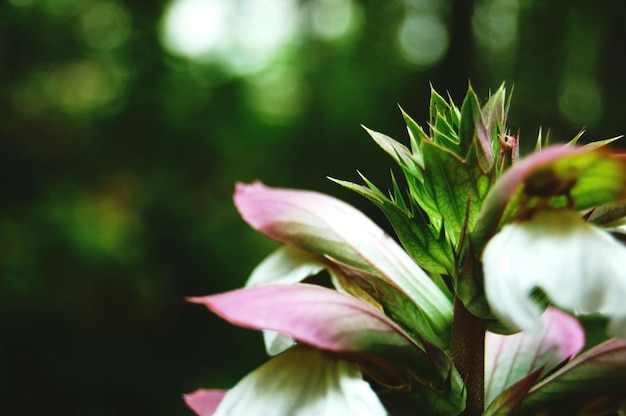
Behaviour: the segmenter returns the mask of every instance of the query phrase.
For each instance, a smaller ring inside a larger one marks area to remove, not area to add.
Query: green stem
[[[482,320],[469,312],[458,298],[455,298],[454,309],[454,317],[452,343],[452,358],[456,367],[465,383],[467,392],[466,408],[462,415],[467,416],[481,416],[484,410],[484,347],[485,329]]]

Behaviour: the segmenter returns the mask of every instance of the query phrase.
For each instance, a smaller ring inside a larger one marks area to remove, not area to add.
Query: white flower
[[[332,197],[316,192],[268,187],[258,181],[251,184],[238,184],[233,198],[241,215],[253,228],[274,239],[299,250],[278,251],[264,262],[251,276],[248,286],[263,285],[271,282],[281,284],[292,284],[305,277],[309,272],[321,270],[320,260],[350,267],[370,274],[395,287],[412,301],[423,325],[419,329],[420,335],[427,341],[439,346],[448,345],[453,312],[453,305],[450,297],[409,255],[405,250],[365,215],[353,207]],[[271,353],[279,351],[289,343],[282,340],[276,343],[273,335],[266,342]]]
[[[485,287],[487,298],[494,313],[505,323],[517,330],[541,331],[542,325],[540,319],[542,309],[531,299],[531,293],[537,288],[542,290],[554,304],[561,308],[584,314],[600,313],[610,317],[609,333],[626,338],[626,248],[605,231],[586,222],[575,212],[563,209],[539,211],[529,220],[507,224],[486,245],[483,256]]]
[[[380,416],[388,415],[377,396],[366,381],[362,379],[361,372],[356,364],[333,355],[300,344],[277,356],[242,379],[237,385],[227,392],[214,414],[216,416],[236,415],[257,416],[275,415],[318,416],[352,415],[357,416]]]

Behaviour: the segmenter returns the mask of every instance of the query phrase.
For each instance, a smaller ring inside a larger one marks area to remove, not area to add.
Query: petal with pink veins
[[[288,335],[300,341],[319,348],[331,351],[359,351],[378,346],[410,346],[411,342],[398,325],[374,307],[351,296],[318,286],[306,284],[296,285],[276,285],[247,288],[210,296],[190,298],[190,302],[204,304],[215,313],[233,324],[253,329],[262,330],[267,329]]]
[[[623,414],[626,401],[626,340],[614,338],[607,341],[581,354],[531,388],[527,396],[522,402],[519,415],[577,415],[600,416],[612,414]]]
[[[487,405],[505,389],[532,373],[540,369],[539,377],[546,374],[565,361],[577,355],[584,346],[584,331],[577,319],[553,307],[546,310],[542,316],[543,331],[537,336],[527,332],[522,332],[512,335],[500,335],[488,332],[485,341],[485,401]]]
[[[251,184],[237,184],[234,201],[242,216],[253,228],[274,239],[301,249],[329,257],[335,260],[377,275],[392,282],[407,293],[433,330],[421,335],[436,345],[443,346],[447,342],[444,335],[449,333],[453,311],[451,300],[394,240],[362,213],[349,205],[329,196],[310,191],[270,188],[259,182]]]

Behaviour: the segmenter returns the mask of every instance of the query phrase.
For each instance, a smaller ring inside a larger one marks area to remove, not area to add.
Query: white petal
[[[587,223],[574,212],[566,210],[546,210],[538,213],[530,220],[506,225],[488,243],[483,254],[486,295],[493,310],[506,323],[517,330],[530,330],[536,333],[541,330],[540,309],[528,296],[534,288],[541,288],[558,307],[586,314],[599,313],[618,318],[626,316],[626,275],[623,270],[626,265],[626,248],[603,230]]]
[[[556,308],[549,307],[542,316],[544,327],[542,333],[537,336],[525,332],[521,332],[511,335],[501,335],[487,332],[485,339],[485,400],[488,404],[504,390],[534,371],[541,369],[541,377],[553,370],[556,366],[578,354],[585,345],[584,331],[577,319]]]
[[[263,330],[263,337],[266,351],[268,355],[273,356],[282,353],[295,344],[295,340],[291,337],[274,331],[268,330]]]
[[[275,251],[263,260],[253,271],[244,287],[250,287],[271,284],[295,284],[322,271],[326,266],[323,262],[319,261],[314,254],[289,246],[283,246]],[[293,346],[295,341],[291,337],[272,331],[265,330],[263,333],[265,348],[268,355],[273,356],[278,354]]]
[[[326,267],[324,263],[320,261],[311,253],[289,246],[283,246],[275,251],[262,261],[253,271],[245,285],[247,287],[257,286],[267,284],[293,284],[298,283],[310,276],[317,274]]]
[[[356,365],[343,359],[303,345],[298,345],[277,356],[245,377],[225,395],[216,412],[216,416],[244,415],[249,416],[283,415],[304,416],[333,416],[337,415],[380,416],[388,414],[368,383],[363,380],[360,371]]]
[[[484,280],[486,296],[492,309],[502,321],[513,329],[520,330],[524,329],[538,334],[541,330],[541,323],[539,319],[542,311],[527,297],[535,284],[531,278],[534,272],[520,269],[525,266],[532,268],[534,262],[528,263],[526,259],[521,259],[526,255],[525,251],[530,242],[525,233],[519,231],[515,224],[506,226],[488,242],[483,254]]]

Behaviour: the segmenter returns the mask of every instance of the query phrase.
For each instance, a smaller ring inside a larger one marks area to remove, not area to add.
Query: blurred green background
[[[426,121],[430,85],[461,103],[469,80],[482,98],[504,81],[515,90],[508,125],[531,145],[540,126],[550,129],[554,141],[568,140],[585,126],[587,139],[609,138],[626,132],[624,57],[626,3],[620,1],[446,0],[177,0],[165,1],[71,0],[7,0],[0,7],[0,414],[131,415],[191,415],[180,396],[199,387],[228,387],[265,360],[260,334],[226,325],[202,307],[185,303],[183,298],[239,288],[255,265],[277,245],[247,228],[230,202],[235,182],[258,179],[275,186],[307,188],[329,193],[356,205],[384,225],[384,219],[365,201],[328,181],[326,176],[358,181],[357,168],[381,187],[388,187],[391,162],[362,131],[360,123],[406,141],[398,103],[420,123]]]

